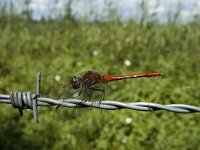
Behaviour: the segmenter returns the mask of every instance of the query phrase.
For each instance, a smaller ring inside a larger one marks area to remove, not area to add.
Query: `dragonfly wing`
[[[98,83],[100,84],[96,84],[90,87],[89,88],[92,94],[92,98],[91,99],[95,101],[100,101],[104,100],[105,96],[105,91],[106,87],[107,87],[105,83]]]
[[[73,94],[76,93],[76,90],[75,90],[68,85],[62,83],[58,85],[57,85],[54,90],[53,92],[56,96],[57,99],[64,99],[73,97]]]

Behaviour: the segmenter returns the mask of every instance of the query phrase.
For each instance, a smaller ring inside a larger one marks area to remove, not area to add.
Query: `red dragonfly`
[[[71,97],[76,98],[83,94],[84,92],[84,97],[87,97],[87,99],[82,100],[90,100],[92,96],[92,91],[97,91],[101,93],[101,97],[99,101],[99,102],[104,99],[105,93],[105,86],[97,86],[103,84],[105,85],[109,82],[120,80],[133,78],[150,77],[163,76],[163,74],[158,72],[147,72],[135,74],[123,75],[119,76],[117,75],[113,75],[107,74],[105,75],[98,72],[92,71],[88,71],[76,76],[75,76],[70,79],[68,84],[74,89],[74,92],[70,94],[67,98]]]

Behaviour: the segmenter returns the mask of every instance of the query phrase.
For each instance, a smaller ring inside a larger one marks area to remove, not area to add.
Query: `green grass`
[[[63,82],[66,82],[68,77],[88,70],[95,70],[103,73],[124,74],[136,73],[150,71],[157,71],[165,74],[165,78],[154,78],[138,79],[114,82],[109,85],[106,95],[106,99],[127,102],[132,102],[141,101],[165,104],[180,103],[200,106],[200,64],[200,29],[198,25],[192,24],[176,26],[171,26],[151,24],[143,26],[139,26],[132,22],[121,24],[115,22],[97,23],[73,22],[67,21],[35,22],[20,20],[15,20],[15,22],[5,22],[1,24],[0,33],[0,94],[7,94],[11,91],[35,91],[35,77],[38,70],[42,71],[42,97],[51,97],[55,96],[48,92],[48,89],[58,84],[54,79],[55,75],[60,75]],[[91,110],[73,119],[69,117],[70,112],[66,109],[62,108],[58,110],[54,108],[39,108],[39,117],[40,123],[36,124],[32,118],[31,112],[27,110],[23,118],[19,117],[18,111],[9,106],[1,104],[0,109],[1,114],[0,121],[0,145],[1,149],[20,149],[24,148],[34,149],[38,148],[43,149],[147,149],[200,149],[200,131],[199,127],[200,121],[200,113],[188,114],[177,114],[163,111],[153,112],[142,112],[127,110],[107,111]],[[131,61],[131,66],[127,66],[123,63],[126,59]],[[133,119],[129,125],[125,121],[127,117]]]

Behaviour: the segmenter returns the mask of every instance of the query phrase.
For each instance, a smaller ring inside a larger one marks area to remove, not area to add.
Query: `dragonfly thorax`
[[[79,89],[81,85],[81,79],[75,76],[74,77],[73,76],[69,82],[69,85],[71,85],[73,89]]]

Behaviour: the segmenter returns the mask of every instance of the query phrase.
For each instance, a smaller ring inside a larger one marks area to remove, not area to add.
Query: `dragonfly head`
[[[69,85],[71,85],[73,89],[79,89],[81,84],[80,78],[79,78],[75,76],[74,77],[73,76],[69,82]]]

